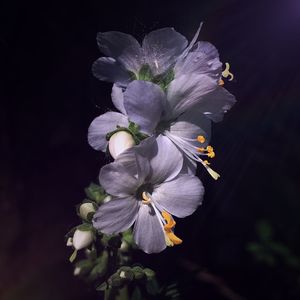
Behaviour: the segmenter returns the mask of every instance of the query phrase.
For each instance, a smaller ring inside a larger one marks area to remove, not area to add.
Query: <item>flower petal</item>
[[[219,86],[219,87],[212,92],[206,95],[197,106],[195,109],[196,109],[200,112],[201,112],[208,118],[215,122],[223,121],[222,120],[225,112],[226,113],[234,105],[236,101],[235,97],[224,88]]]
[[[165,98],[164,94],[160,87],[150,82],[136,80],[130,83],[127,88],[124,94],[124,106],[128,115],[130,121],[135,123],[140,126],[141,131],[148,134],[152,134],[153,131],[157,124],[160,119],[163,107],[163,103]]]
[[[131,227],[135,220],[138,214],[139,207],[138,202],[135,198],[131,197],[125,198],[114,198],[108,202],[101,205],[95,214],[93,218],[93,226],[105,234],[115,234],[126,230]]]
[[[154,154],[150,161],[151,169],[152,169],[151,182],[155,184],[159,184],[165,181],[171,180],[176,177],[182,168],[183,162],[183,158],[181,153],[171,140],[167,137],[163,135],[159,135],[156,140],[157,144],[155,148],[152,149],[152,153],[156,153]]]
[[[134,175],[136,175],[131,173],[132,170],[127,168],[122,164],[117,161],[106,165],[101,169],[99,177],[100,184],[108,194],[118,197],[126,197],[133,194],[138,186],[138,182]]]
[[[187,74],[179,77],[173,80],[170,84],[167,91],[167,100],[174,117],[179,115],[187,110],[192,108],[195,105],[200,102],[203,97],[204,96],[215,89],[218,85],[217,81],[204,74],[195,75],[191,74]]]
[[[174,69],[175,73],[175,78],[180,76],[184,74],[188,74],[192,73],[197,74],[206,74],[213,78],[220,78],[222,70],[222,64],[219,59],[219,55],[217,50],[211,43],[201,41],[196,44],[197,48],[193,51],[188,54],[185,58],[182,58],[177,61]]]
[[[108,142],[106,138],[107,133],[114,131],[118,126],[123,127],[128,127],[128,122],[127,117],[119,113],[115,112],[108,112],[101,115],[94,119],[90,125],[88,131],[88,141],[91,146],[96,150],[106,151],[106,149]]]
[[[165,235],[161,224],[152,206],[142,204],[139,209],[138,216],[135,223],[133,233],[135,242],[144,252],[149,253],[156,253],[160,252],[166,248]]]
[[[193,139],[197,139],[197,136],[201,135],[205,137],[205,142],[200,147],[206,147],[210,140],[211,134],[211,122],[212,121],[208,120],[196,107],[184,113],[180,116],[177,119],[170,127],[170,133],[177,136],[182,138]],[[189,142],[198,147],[200,142],[194,141]]]
[[[102,81],[112,82],[117,84],[126,86],[131,80],[130,73],[125,70],[121,64],[114,59],[110,57],[101,57],[95,61],[92,66],[92,72],[96,78]]]
[[[100,51],[106,55],[112,57],[118,61],[128,70],[133,72],[137,72],[140,68],[142,64],[142,50],[140,45],[136,39],[130,35],[121,32],[113,31],[108,32],[97,33],[97,41]]]
[[[204,188],[200,180],[196,176],[188,174],[183,174],[171,181],[162,183],[160,186],[156,187],[152,194],[152,198],[154,202],[161,210],[165,210],[169,213],[177,217],[182,218],[192,214],[202,202],[204,192]]]
[[[112,101],[115,107],[121,112],[125,115],[127,115],[126,111],[124,107],[124,100],[123,89],[117,85],[115,84],[114,84],[112,89],[111,98],[112,96]]]
[[[174,28],[163,28],[158,30],[150,32],[144,39],[142,47],[143,47],[146,63],[148,63],[154,75],[162,74],[166,71],[173,65],[177,58],[184,50],[187,46],[188,42],[184,36],[174,30]]]

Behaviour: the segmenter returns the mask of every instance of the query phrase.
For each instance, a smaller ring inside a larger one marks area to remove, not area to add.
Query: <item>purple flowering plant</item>
[[[229,63],[225,64],[224,70],[217,50],[212,44],[198,40],[201,25],[191,42],[172,28],[164,28],[147,33],[141,45],[132,35],[114,31],[98,33],[97,40],[100,51],[106,56],[98,58],[92,66],[93,75],[100,80],[113,83],[111,96],[113,104],[118,111],[109,111],[99,116],[92,121],[88,131],[88,142],[94,149],[109,153],[114,160],[100,169],[99,184],[91,184],[86,190],[87,198],[76,208],[82,223],[71,230],[67,235],[67,244],[75,249],[69,260],[75,263],[74,274],[82,276],[93,282],[98,290],[104,291],[106,299],[113,299],[121,295],[123,299],[129,299],[129,291],[133,291],[137,299],[143,299],[141,290],[143,286],[148,293],[156,295],[165,291],[158,286],[153,270],[133,263],[131,252],[141,250],[148,254],[161,252],[168,246],[180,245],[183,241],[174,232],[176,222],[174,218],[183,218],[192,214],[203,201],[204,189],[202,182],[195,174],[199,162],[215,180],[221,176],[211,168],[208,160],[216,156],[213,147],[209,144],[211,136],[211,123],[221,121],[224,115],[235,103],[235,97],[224,88],[224,78],[234,79],[229,70]]]

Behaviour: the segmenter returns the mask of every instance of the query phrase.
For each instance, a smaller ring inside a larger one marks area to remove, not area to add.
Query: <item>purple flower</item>
[[[193,76],[188,80],[181,81],[181,77],[172,81],[166,93],[157,85],[150,82],[137,80],[130,83],[123,94],[122,89],[114,85],[112,93],[112,101],[122,113],[108,112],[94,119],[89,128],[88,139],[91,146],[97,150],[105,151],[108,143],[107,138],[107,134],[114,131],[119,127],[128,127],[130,121],[138,125],[141,132],[150,136],[154,135],[163,139],[170,140],[177,146],[174,151],[181,152],[185,157],[184,167],[189,171],[193,173],[195,170],[195,162],[201,162],[214,178],[218,177],[207,164],[206,160],[202,160],[199,156],[213,157],[214,153],[212,148],[208,146],[210,135],[211,120],[216,121],[221,120],[223,115],[235,102],[235,97],[219,85],[216,89],[212,80],[207,76],[203,85],[196,85],[197,78],[205,76],[200,74],[196,76]]]
[[[100,172],[99,180],[101,185],[112,197],[111,201],[101,205],[94,216],[93,226],[105,234],[114,234],[125,231],[134,224],[134,240],[141,249],[147,253],[154,253],[162,251],[168,246],[172,246],[182,242],[174,233],[175,222],[172,215],[182,218],[192,214],[201,203],[204,191],[201,181],[194,175],[181,173],[183,159],[172,142],[159,136],[156,140],[152,138],[143,141],[140,146],[128,150],[119,156],[116,161],[103,167]]]

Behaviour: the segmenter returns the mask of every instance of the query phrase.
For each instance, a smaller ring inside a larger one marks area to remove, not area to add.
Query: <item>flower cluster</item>
[[[211,169],[208,159],[216,156],[213,147],[209,144],[210,138],[211,122],[219,122],[235,102],[235,97],[225,89],[223,78],[233,79],[227,62],[224,71],[216,48],[208,42],[197,41],[200,29],[189,44],[186,38],[172,28],[164,28],[148,33],[141,44],[130,35],[115,31],[99,33],[97,39],[100,50],[105,56],[97,59],[92,68],[94,75],[100,80],[113,82],[111,97],[114,105],[119,112],[109,111],[95,118],[89,127],[88,136],[89,143],[93,148],[104,152],[108,149],[114,161],[101,169],[99,177],[100,184],[111,199],[100,206],[93,216],[93,227],[105,234],[115,234],[126,231],[133,226],[133,235],[136,245],[147,253],[157,253],[169,246],[180,244],[182,240],[174,234],[175,221],[173,217],[182,218],[192,214],[202,202],[204,191],[202,183],[195,175],[197,163],[201,163],[215,180],[220,175]]]

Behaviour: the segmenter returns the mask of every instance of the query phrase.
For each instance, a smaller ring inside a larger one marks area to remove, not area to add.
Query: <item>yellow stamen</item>
[[[223,86],[225,83],[221,78],[218,83],[220,86]]]
[[[200,135],[197,137],[197,141],[200,143],[204,143],[206,139],[205,138],[204,136]]]
[[[199,152],[204,152],[205,150],[205,149],[201,147],[202,148],[199,148],[195,149]]]
[[[212,151],[208,153],[207,156],[211,158],[214,158],[215,156],[215,152]]]
[[[217,180],[220,176],[220,175],[209,167],[205,165],[206,168],[209,173],[213,178],[213,179]]]
[[[206,147],[206,151],[210,153],[213,152],[214,148],[213,150],[213,147],[209,145],[209,146]]]
[[[162,215],[166,222],[167,222],[164,226],[165,234],[165,238],[167,246],[172,246],[177,245],[182,243],[183,241],[174,234],[173,229],[175,227],[176,223],[170,214],[165,211],[162,211]]]
[[[145,204],[149,204],[151,202],[151,198],[149,197],[148,196],[146,192],[144,191],[142,194],[142,199],[143,197],[142,203]]]
[[[230,67],[230,65],[227,61],[225,64],[225,69],[222,73],[222,76],[225,78],[227,78],[229,75],[230,77],[229,81],[232,81],[234,79],[234,75],[229,71]]]
[[[210,165],[210,163],[206,160],[205,160],[202,162],[206,165]]]

